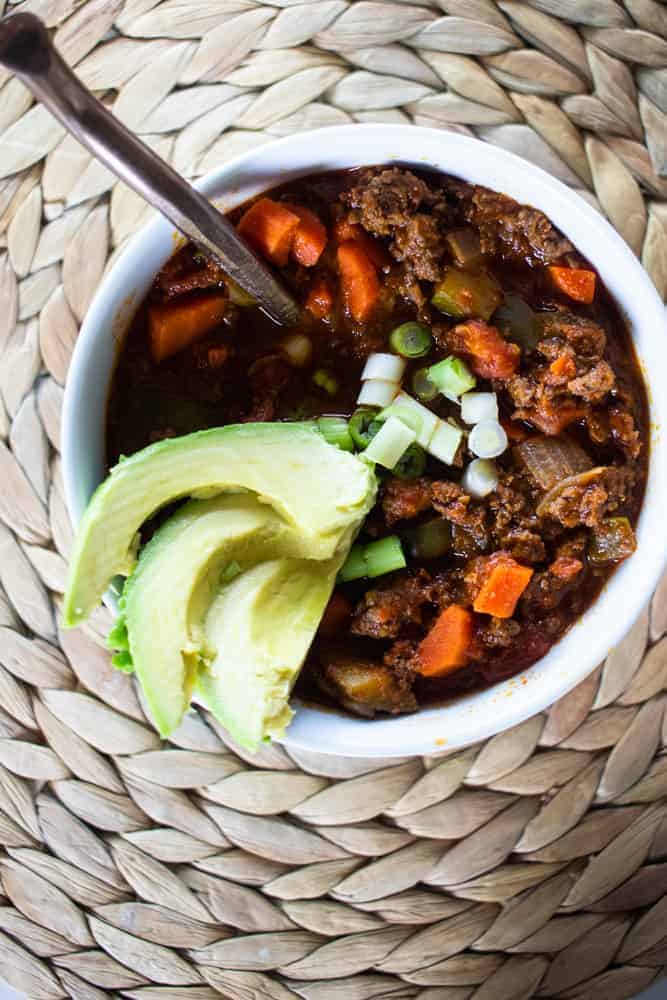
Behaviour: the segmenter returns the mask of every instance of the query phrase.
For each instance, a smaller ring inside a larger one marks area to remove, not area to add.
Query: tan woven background
[[[142,203],[66,136],[15,80],[0,72],[0,949],[0,974],[38,1000],[123,996],[146,1000],[294,1000],[403,1000],[523,1000],[532,996],[624,1000],[648,985],[667,965],[667,764],[663,693],[667,676],[667,580],[633,631],[594,674],[548,713],[486,743],[449,757],[389,761],[339,760],[270,748],[252,758],[234,748],[206,714],[192,714],[171,742],[162,745],[147,724],[131,680],[111,669],[101,641],[110,621],[102,609],[84,630],[59,636],[56,622],[71,534],[64,508],[58,446],[62,389],[77,327],[107,265],[148,214]],[[653,0],[424,0],[350,3],[345,0],[28,0],[14,6],[45,16],[64,55],[119,116],[188,176],[200,175],[239,151],[295,130],[351,121],[407,121],[461,130],[521,153],[576,187],[606,213],[645,263],[664,297],[667,282],[667,8]]]

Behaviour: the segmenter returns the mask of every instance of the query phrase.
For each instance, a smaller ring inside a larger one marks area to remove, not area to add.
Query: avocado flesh
[[[260,502],[270,505],[294,529],[299,540],[299,555],[314,560],[327,560],[336,554],[351,523],[359,525],[374,501],[376,485],[372,471],[360,459],[327,443],[313,424],[304,423],[246,424],[221,427],[159,442],[120,462],[93,495],[78,531],[70,563],[70,572],[63,610],[63,624],[69,628],[83,622],[97,604],[111,579],[118,574],[128,576],[134,569],[137,534],[142,524],[167,503],[191,495],[210,496],[222,492],[252,492]]]
[[[236,561],[241,569],[259,559],[294,551],[298,541],[289,527],[271,508],[248,494],[220,496],[211,500],[191,500],[166,521],[142,550],[137,566],[126,582],[123,592],[123,615],[132,664],[140,681],[155,724],[162,736],[166,736],[178,726],[189,704],[196,675],[206,661],[203,624],[206,613],[220,586],[221,575],[230,562]]]
[[[239,743],[254,751],[264,739],[282,737],[293,714],[288,702],[291,690],[310,646],[333,589],[338,571],[345,557],[344,552],[328,560],[318,561],[284,558],[263,562],[248,570],[222,589],[210,608],[205,623],[206,645],[217,651],[207,668],[198,673],[196,686],[205,704]]]

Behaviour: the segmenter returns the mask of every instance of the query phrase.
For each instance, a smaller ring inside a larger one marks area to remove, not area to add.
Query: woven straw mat
[[[14,79],[0,76],[0,975],[36,1000],[130,997],[139,1000],[370,1000],[524,1000],[533,996],[622,1000],[639,992],[667,968],[667,728],[663,693],[667,679],[667,577],[628,637],[590,677],[546,714],[466,751],[421,759],[351,760],[268,747],[252,757],[235,746],[206,713],[192,713],[167,744],[148,725],[132,680],[111,668],[103,640],[111,620],[101,608],[84,629],[60,635],[57,623],[71,533],[64,506],[59,451],[59,421],[65,376],[80,322],[107,267],[151,211],[74,142]],[[667,291],[667,8],[654,0],[358,0],[27,0],[6,9],[31,9],[45,18],[63,55],[118,116],[186,176],[198,176],[240,152],[296,130],[356,121],[414,122],[475,135],[529,158],[575,188],[610,219],[647,267],[663,297]]]

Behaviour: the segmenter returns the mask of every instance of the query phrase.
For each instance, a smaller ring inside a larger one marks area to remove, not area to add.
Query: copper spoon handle
[[[101,104],[73,73],[54,47],[42,20],[29,13],[18,13],[0,21],[0,63],[12,70],[73,136],[118,177],[172,222],[177,229],[223,267],[226,273],[259,302],[271,318],[282,324],[290,325],[298,320],[299,310],[297,304],[264,264],[237,234],[227,219],[197,190],[189,184],[167,163],[131,132]]]

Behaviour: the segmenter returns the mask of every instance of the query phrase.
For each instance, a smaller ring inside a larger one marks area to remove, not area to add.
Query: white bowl
[[[627,317],[648,386],[651,411],[651,452],[648,485],[638,528],[638,551],[614,573],[596,602],[546,656],[522,675],[439,707],[425,708],[416,714],[369,722],[298,704],[284,743],[289,747],[346,755],[381,756],[421,754],[454,749],[489,737],[548,707],[583,679],[624,635],[649,599],[667,556],[667,533],[663,514],[667,487],[667,445],[660,429],[667,419],[665,315],[661,301],[645,271],[620,236],[591,206],[561,183],[523,159],[488,144],[448,132],[402,125],[353,125],[293,135],[251,151],[207,175],[197,186],[227,211],[257,193],[303,175],[340,168],[395,162],[444,171],[483,185],[540,208],[591,262]],[[88,312],[76,346],[66,386],[62,434],[63,467],[68,508],[74,525],[78,524],[88,500],[105,473],[104,424],[110,377],[122,336],[158,270],[174,251],[174,229],[166,220],[157,217],[135,237],[104,280]]]

